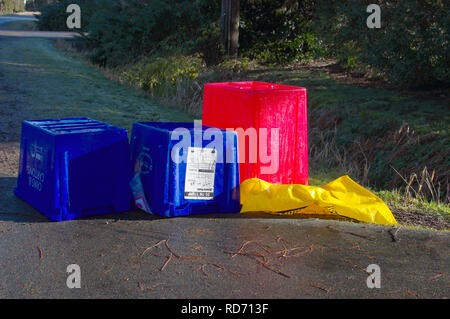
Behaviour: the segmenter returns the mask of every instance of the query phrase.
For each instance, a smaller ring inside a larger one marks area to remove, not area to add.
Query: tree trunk
[[[222,33],[224,46],[228,55],[233,58],[236,58],[238,54],[239,42],[239,30],[240,0],[222,0],[222,10],[221,15]]]
[[[237,58],[238,54],[239,42],[239,34],[240,12],[240,0],[231,0],[231,4],[230,27],[230,42],[229,53],[232,58]]]
[[[221,7],[221,22],[222,36],[222,40],[224,47],[228,54],[228,44],[229,24],[229,8],[230,0],[222,0]]]

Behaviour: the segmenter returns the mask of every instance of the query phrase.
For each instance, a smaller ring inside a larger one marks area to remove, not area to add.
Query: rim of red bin
[[[306,88],[294,86],[279,84],[255,81],[244,81],[240,82],[229,82],[207,83],[203,86],[208,87],[212,87],[238,91],[244,91],[247,93],[273,92],[276,91],[306,91]]]

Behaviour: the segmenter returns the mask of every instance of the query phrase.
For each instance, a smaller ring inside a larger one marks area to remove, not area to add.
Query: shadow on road
[[[14,189],[17,184],[17,177],[2,177],[0,174],[0,203],[2,203],[0,210],[0,221],[9,221],[21,223],[34,223],[49,222],[51,221],[41,214],[29,204],[14,195]],[[83,220],[102,220],[114,222],[121,221],[150,221],[164,219],[168,219],[157,215],[151,215],[140,210],[136,210],[123,213],[101,215],[92,217],[83,218]],[[199,220],[208,219],[258,219],[263,218],[269,220],[282,220],[288,218],[286,217],[263,213],[243,214],[237,213],[209,214],[201,214],[177,217],[180,219],[195,219]],[[305,217],[301,216],[291,217],[290,215],[289,219],[301,219],[319,217],[309,215]],[[326,218],[331,220],[337,218]]]
[[[25,202],[16,197],[13,192],[14,187],[16,186],[17,180],[15,177],[0,177],[0,201],[1,205],[0,212],[0,221],[27,222],[46,222],[49,221],[32,207]]]

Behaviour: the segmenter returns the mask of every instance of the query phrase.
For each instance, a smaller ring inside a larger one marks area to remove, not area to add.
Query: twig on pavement
[[[160,271],[164,271],[165,268],[169,263],[172,258],[173,254],[171,253],[170,252],[169,256],[164,264],[161,268]]]

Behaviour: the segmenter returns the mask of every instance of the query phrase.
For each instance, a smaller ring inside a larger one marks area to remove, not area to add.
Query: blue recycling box
[[[133,126],[131,138],[131,155],[134,172],[132,187],[137,207],[149,212],[168,217],[205,213],[224,213],[239,212],[240,208],[239,197],[239,176],[237,134],[232,131],[228,131],[192,123],[173,123],[135,122]]]
[[[95,215],[128,211],[132,205],[132,195],[129,183],[131,176],[130,154],[127,130],[87,118],[73,118],[30,121],[23,121],[21,139],[19,173],[17,185],[14,191],[16,195],[33,206],[40,212],[53,221],[70,220]]]

